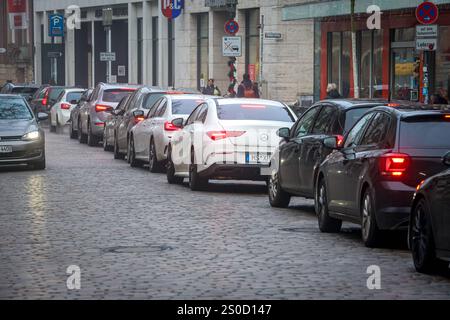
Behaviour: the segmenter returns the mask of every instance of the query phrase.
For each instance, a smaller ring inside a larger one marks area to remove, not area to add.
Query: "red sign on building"
[[[7,5],[9,17],[9,21],[10,29],[14,30],[15,29],[25,29],[28,27],[27,10],[27,0],[8,0]]]
[[[27,9],[27,0],[8,0],[8,13],[26,13]]]

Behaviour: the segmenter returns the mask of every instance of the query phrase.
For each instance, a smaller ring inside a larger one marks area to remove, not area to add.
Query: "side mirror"
[[[133,110],[133,115],[135,118],[140,117],[145,117],[145,112],[142,110],[135,110],[134,112]]]
[[[446,166],[450,166],[450,152],[448,152],[443,158],[443,162]]]
[[[184,126],[184,119],[182,118],[177,118],[172,121],[172,124],[174,127],[182,129]]]
[[[37,118],[38,121],[43,121],[48,120],[49,117],[47,113],[38,113]]]
[[[340,148],[340,143],[338,141],[338,137],[334,136],[330,137],[328,137],[324,139],[324,146],[331,149],[335,150]]]
[[[277,131],[277,134],[279,137],[284,139],[287,140],[290,138],[290,129],[288,128],[282,128]]]

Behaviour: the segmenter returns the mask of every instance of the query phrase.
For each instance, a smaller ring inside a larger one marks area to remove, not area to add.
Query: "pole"
[[[106,42],[107,44],[107,52],[110,53],[112,52],[112,46],[111,42],[112,42],[111,28],[109,25],[107,28],[106,26],[107,36]],[[107,76],[107,82],[109,83],[111,82],[112,68],[112,61],[108,61],[107,64],[107,73],[106,78]]]
[[[263,57],[264,53],[264,35],[265,19],[264,15],[261,15],[260,22],[260,49],[259,74],[259,78],[260,86],[262,86],[263,78],[263,65],[264,61]]]
[[[354,88],[354,98],[358,99],[360,97],[359,82],[358,64],[357,57],[356,33],[355,24],[355,1],[357,0],[351,0],[351,31],[352,53],[352,57]]]

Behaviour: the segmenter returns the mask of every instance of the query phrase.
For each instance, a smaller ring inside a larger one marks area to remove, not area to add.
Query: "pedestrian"
[[[204,88],[203,88],[202,92],[204,95],[217,96],[221,96],[221,92],[217,86],[215,86],[215,80],[213,79],[209,79],[208,82],[207,86]]]
[[[327,87],[327,94],[326,98],[327,100],[332,99],[340,99],[341,97],[341,96],[337,88],[337,85],[334,83],[329,83]]]
[[[255,86],[251,80],[250,81],[250,77],[247,73],[243,75],[243,80],[239,86],[238,89],[237,97],[240,98],[259,98],[259,90],[257,86],[255,89]]]
[[[448,103],[448,101],[439,93],[437,93],[431,96],[431,104],[440,105],[447,105]]]

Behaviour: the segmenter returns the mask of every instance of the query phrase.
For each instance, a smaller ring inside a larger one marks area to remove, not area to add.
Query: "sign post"
[[[242,38],[239,36],[225,36],[227,37],[223,37],[223,56],[226,57],[241,57],[242,55]]]
[[[103,25],[107,34],[106,37],[106,43],[107,53],[103,53],[104,58],[105,59],[101,61],[106,61],[107,63],[107,71],[106,78],[108,83],[112,82],[111,81],[112,73],[112,61],[115,61],[116,57],[111,55],[112,47],[112,34],[111,29],[113,21],[113,15],[112,8],[105,8],[102,12],[103,21]],[[102,58],[102,53],[101,55],[101,60]],[[114,60],[111,59],[114,58]]]

